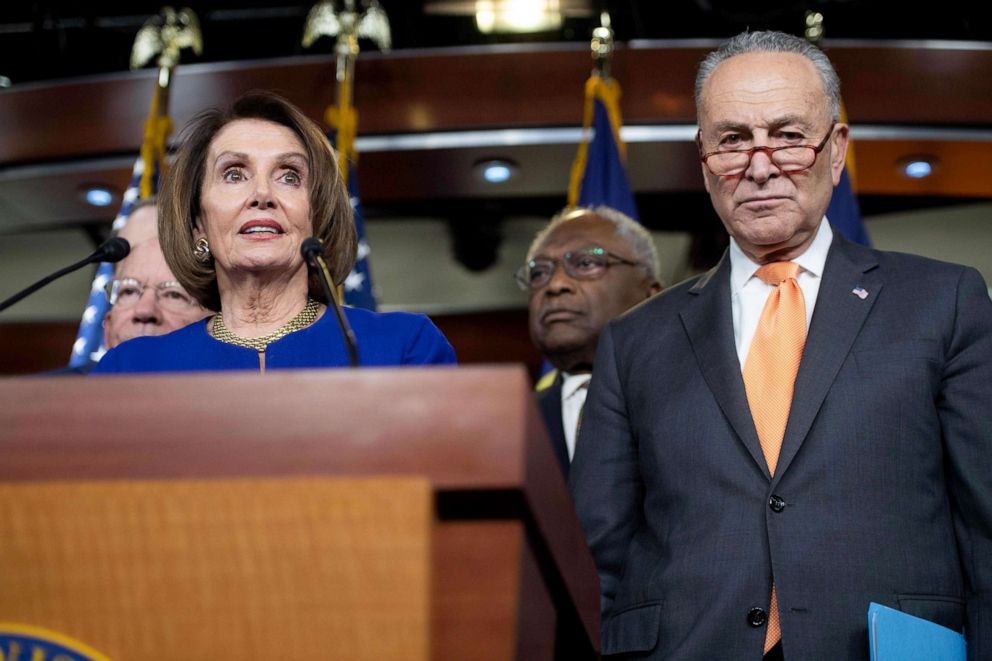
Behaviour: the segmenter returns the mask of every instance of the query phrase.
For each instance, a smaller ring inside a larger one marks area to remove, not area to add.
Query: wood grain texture
[[[0,620],[27,623],[70,635],[115,659],[128,660],[313,658],[422,661],[428,659],[429,567],[432,504],[430,484],[426,479],[388,478],[384,479],[278,479],[274,480],[77,482],[0,484]]]
[[[548,601],[555,606],[555,618],[579,652],[574,659],[594,658],[599,638],[599,599],[596,572],[538,412],[526,371],[520,367],[496,367],[299,371],[252,374],[221,374],[71,378],[37,377],[0,379],[0,483],[12,488],[42,486],[54,481],[121,483],[391,477],[427,480],[434,495],[433,562],[431,629],[432,659],[491,658],[464,654],[468,649],[506,651],[500,658],[522,658],[520,650],[547,650],[547,633],[524,632],[524,625],[539,627],[548,624]],[[541,586],[521,586],[520,571],[526,557],[529,576],[540,576]],[[517,621],[521,613],[534,613],[534,623]]]
[[[435,533],[434,566],[437,570],[432,576],[432,659],[441,660],[471,659],[475,661],[497,661],[519,658],[515,653],[515,641],[517,637],[517,613],[521,606],[519,593],[520,561],[524,540],[523,525],[514,521],[452,521],[440,523]]]

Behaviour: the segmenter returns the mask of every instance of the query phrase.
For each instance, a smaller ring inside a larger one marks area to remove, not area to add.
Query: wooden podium
[[[599,594],[595,571],[523,368],[384,369],[130,377],[0,379],[0,623],[39,627],[85,644],[114,661],[196,659],[581,659],[597,657]]]

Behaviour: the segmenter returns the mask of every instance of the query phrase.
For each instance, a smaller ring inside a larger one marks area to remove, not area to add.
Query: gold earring
[[[198,262],[205,264],[209,262],[211,258],[210,249],[208,241],[205,237],[201,237],[194,242],[193,255]]]

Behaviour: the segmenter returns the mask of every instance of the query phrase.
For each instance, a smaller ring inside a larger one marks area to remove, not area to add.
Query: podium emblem
[[[108,657],[84,644],[62,634],[39,627],[28,625],[4,622],[0,622],[0,659],[7,661],[111,661]]]

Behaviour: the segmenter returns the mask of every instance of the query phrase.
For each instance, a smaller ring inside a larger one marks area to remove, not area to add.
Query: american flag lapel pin
[[[860,299],[863,300],[867,298],[869,292],[862,287],[858,286],[853,289],[852,292],[855,295]]]

